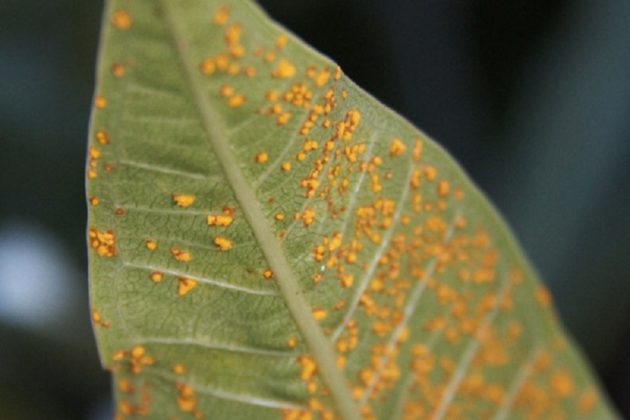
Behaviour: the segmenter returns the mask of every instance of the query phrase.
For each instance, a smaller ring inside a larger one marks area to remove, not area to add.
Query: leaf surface
[[[458,417],[528,418],[561,415],[571,418],[605,418],[613,416],[590,373],[556,321],[549,297],[498,215],[449,155],[429,138],[353,84],[336,65],[271,21],[250,1],[172,0],[111,0],[106,6],[90,137],[87,176],[92,314],[102,362],[113,373],[118,416],[237,418],[449,418]]]

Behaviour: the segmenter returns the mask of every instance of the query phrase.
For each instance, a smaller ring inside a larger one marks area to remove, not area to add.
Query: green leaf
[[[118,416],[237,418],[479,418],[608,418],[614,416],[584,363],[564,334],[550,307],[550,299],[499,216],[448,154],[420,131],[358,88],[338,67],[271,21],[250,1],[176,0],[111,0],[106,6],[88,157],[89,248],[92,312],[102,363],[113,373]]]

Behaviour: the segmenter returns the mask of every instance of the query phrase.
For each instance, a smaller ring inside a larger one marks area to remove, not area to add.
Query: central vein
[[[316,361],[321,378],[328,388],[339,415],[345,420],[358,420],[360,416],[342,372],[337,368],[335,356],[331,344],[311,314],[311,309],[302,292],[279,241],[273,233],[252,187],[246,178],[234,153],[231,149],[218,116],[207,100],[197,69],[189,56],[183,29],[186,27],[178,15],[177,7],[172,0],[159,0],[167,27],[170,32],[184,74],[207,135],[207,139],[218,160],[269,265],[273,271],[282,295],[289,310],[300,330],[312,355]]]

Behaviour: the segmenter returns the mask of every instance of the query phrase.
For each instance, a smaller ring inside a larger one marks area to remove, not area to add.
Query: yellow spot
[[[112,24],[118,29],[122,30],[126,30],[130,28],[132,24],[132,20],[130,15],[124,10],[120,9],[115,11],[112,15],[111,20]]]
[[[179,296],[183,296],[186,294],[195,287],[196,287],[198,283],[196,280],[188,278],[180,277],[177,278],[178,284],[177,293]]]
[[[289,162],[283,162],[281,165],[281,170],[287,172],[291,170],[291,163]]]
[[[118,389],[123,392],[126,393],[133,393],[133,387],[128,379],[124,378],[118,381]]]
[[[93,206],[97,206],[99,204],[99,200],[98,197],[93,196],[89,198],[89,203]]]
[[[104,109],[107,105],[107,101],[104,96],[100,95],[97,95],[94,100],[94,102],[95,106],[99,109]]]
[[[256,68],[252,66],[248,66],[244,67],[243,71],[247,77],[252,78],[256,75]]]
[[[272,77],[277,78],[290,78],[295,74],[296,70],[294,65],[289,61],[285,59],[281,59],[278,63],[275,68],[272,72]]]
[[[340,79],[342,74],[342,71],[340,67],[338,66],[336,66],[335,71],[334,80],[336,81]]]
[[[285,34],[281,34],[276,38],[275,43],[276,48],[281,49],[283,49],[286,45],[287,41],[287,37]]]
[[[240,94],[239,95],[235,95],[229,98],[227,101],[228,106],[233,108],[236,107],[240,106],[244,104],[246,99],[244,95]]]
[[[131,357],[137,359],[141,358],[145,353],[145,348],[142,346],[137,345],[131,348]]]
[[[442,196],[443,197],[447,195],[448,195],[450,188],[448,181],[444,180],[440,180],[437,185],[437,189],[438,195]]]
[[[587,414],[592,411],[597,402],[597,393],[592,389],[587,389],[580,394],[578,401],[578,409],[581,414]]]
[[[399,156],[405,153],[406,149],[405,145],[401,140],[397,138],[393,138],[390,144],[389,148],[389,152],[391,156]]]
[[[231,85],[225,84],[219,88],[219,94],[224,97],[229,97],[233,96],[235,92],[234,88]]]
[[[172,368],[173,373],[178,374],[182,374],[186,373],[186,368],[183,364],[179,363],[177,363],[173,365]]]
[[[325,318],[327,314],[326,310],[325,310],[321,308],[313,308],[312,311],[312,315],[315,320],[321,320]]]
[[[535,290],[535,295],[537,302],[543,306],[547,307],[550,305],[551,301],[551,296],[549,292],[546,287],[542,285],[538,285]]]
[[[171,253],[174,258],[178,261],[187,262],[191,260],[191,255],[189,251],[181,249],[177,246],[173,246],[170,250]]]
[[[258,152],[254,157],[254,161],[258,163],[264,163],[268,161],[269,157],[267,153],[265,152]]]
[[[172,194],[172,199],[175,204],[180,207],[188,207],[194,203],[196,199],[197,198],[193,195],[189,194]]]
[[[284,112],[277,115],[276,120],[276,124],[279,125],[285,125],[289,120],[291,116],[291,113],[289,112]]]
[[[342,286],[342,287],[347,288],[351,287],[353,283],[354,277],[352,274],[347,273],[343,273],[343,274],[338,275],[338,277]]]
[[[93,322],[98,324],[99,323],[101,322],[101,316],[99,312],[95,309],[92,312],[92,318]]]
[[[263,277],[266,279],[271,279],[273,276],[273,271],[269,268],[268,268],[263,271]]]
[[[162,273],[157,271],[154,271],[150,273],[150,280],[155,283],[159,283],[163,278],[163,274]]]
[[[293,336],[289,338],[287,342],[287,346],[290,348],[294,348],[297,344],[297,339]]]
[[[153,251],[156,249],[157,249],[157,243],[156,241],[151,239],[147,239],[146,241],[145,239],[145,247],[150,250]]]
[[[423,148],[423,144],[421,140],[422,139],[417,138],[414,143],[414,147],[412,152],[412,156],[415,161],[419,161],[421,157]]]
[[[427,180],[432,181],[437,175],[437,171],[435,167],[430,165],[428,165],[424,167],[424,175]]]
[[[233,245],[231,241],[225,237],[219,235],[215,237],[213,242],[216,247],[222,251],[226,251],[232,248]]]
[[[216,62],[214,57],[209,57],[207,58],[206,58],[200,63],[199,68],[202,73],[206,75],[210,75],[214,73],[216,69]]]
[[[122,77],[125,73],[125,68],[120,64],[116,63],[112,65],[110,69],[112,74],[116,77]]]
[[[214,15],[212,19],[212,22],[218,25],[224,25],[227,21],[229,18],[230,11],[228,6],[223,5],[218,8]]]
[[[566,371],[562,370],[558,370],[552,375],[551,380],[551,384],[552,388],[557,395],[562,398],[568,397],[573,391],[574,387],[573,379],[571,377]]]
[[[284,220],[284,213],[280,212],[279,212],[277,213],[276,213],[274,217],[276,219],[274,220],[280,221]]]

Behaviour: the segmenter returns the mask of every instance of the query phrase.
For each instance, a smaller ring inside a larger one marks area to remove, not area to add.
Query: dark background
[[[623,0],[300,0],[266,0],[261,2],[271,15],[339,63],[355,81],[444,144],[503,212],[551,289],[562,318],[591,361],[622,413],[630,414],[630,364],[630,52],[630,2]],[[100,370],[89,320],[87,293],[83,175],[88,121],[102,3],[98,1],[55,0],[1,0],[0,5],[0,417],[26,419],[106,419],[110,410],[108,374]]]

